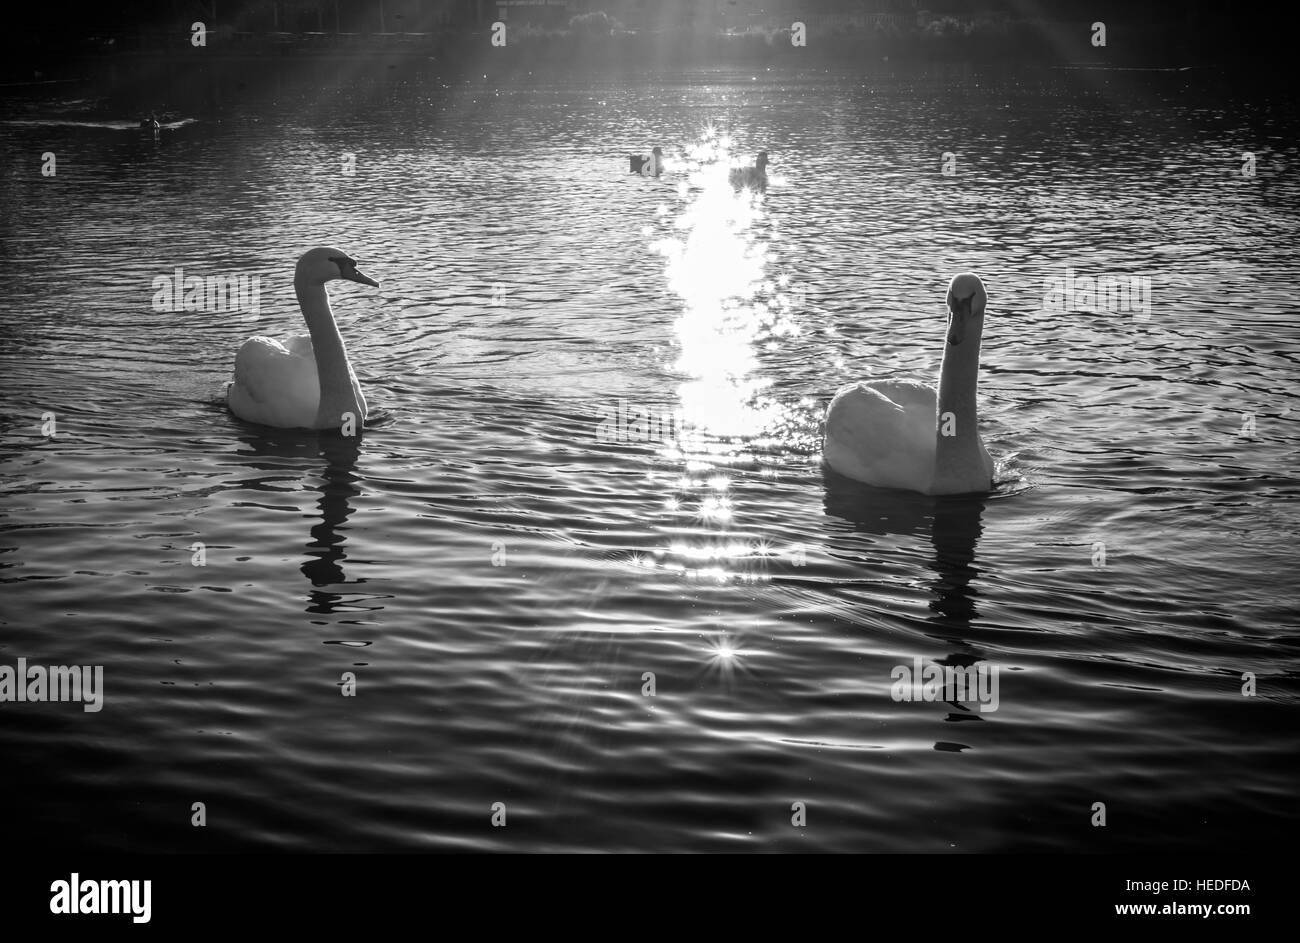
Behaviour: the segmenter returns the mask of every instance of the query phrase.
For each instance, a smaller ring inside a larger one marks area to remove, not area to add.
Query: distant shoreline
[[[558,66],[632,70],[732,65],[764,66],[868,64],[873,62],[956,61],[1049,64],[1077,67],[1172,69],[1223,63],[1267,65],[1256,45],[1244,46],[1189,21],[1174,29],[1158,24],[1113,25],[1105,47],[1093,46],[1090,24],[1080,21],[987,20],[935,17],[924,26],[809,26],[797,41],[789,27],[752,27],[742,30],[695,30],[553,29],[507,24],[504,45],[493,45],[491,27],[414,33],[238,32],[216,25],[208,31],[203,48],[193,46],[188,28],[137,30],[70,38],[66,34],[4,35],[0,85],[16,86],[143,70],[152,66],[169,70],[199,70],[256,64],[271,67],[294,63],[369,60],[397,69],[410,62],[434,63],[448,74],[490,66],[511,71]]]

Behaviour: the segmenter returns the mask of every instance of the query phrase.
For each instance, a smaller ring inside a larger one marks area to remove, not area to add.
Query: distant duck
[[[657,146],[652,149],[651,155],[628,155],[630,172],[648,176],[659,177],[663,170],[662,148]]]
[[[730,169],[730,180],[733,185],[739,187],[748,187],[756,189],[762,189],[766,187],[767,181],[766,167],[768,163],[768,156],[766,151],[759,151],[754,166],[737,167]]]
[[[996,467],[978,431],[977,394],[981,342],[987,297],[982,280],[973,273],[961,273],[952,279],[947,295],[948,316],[942,362],[937,387],[914,380],[882,380],[859,382],[839,390],[827,410],[823,457],[827,466],[842,475],[869,485],[938,495],[989,492]]]

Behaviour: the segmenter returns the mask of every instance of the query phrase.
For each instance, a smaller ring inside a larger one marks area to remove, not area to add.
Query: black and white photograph
[[[277,875],[289,855],[347,879],[447,854],[849,854],[885,882],[895,861],[935,874],[1104,867],[1053,920],[1256,934],[1266,855],[1300,838],[1296,786],[1300,693],[1300,609],[1294,601],[1300,509],[1300,124],[1282,15],[1247,4],[1090,0],[16,0],[0,29],[0,819],[6,845],[42,854],[23,893],[7,888],[2,907],[60,927],[203,926],[160,882],[181,872]],[[1217,867],[1125,866],[1149,856],[1237,856]],[[1033,903],[1004,901],[1012,926]]]

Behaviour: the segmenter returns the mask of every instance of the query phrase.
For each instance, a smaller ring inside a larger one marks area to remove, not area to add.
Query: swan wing
[[[250,337],[240,348],[236,356],[234,380],[227,390],[227,402],[232,412],[243,420],[284,428],[313,428],[319,406],[320,390],[313,347],[309,335],[298,335],[288,339],[286,343],[262,336]]]
[[[936,392],[932,386],[913,380],[864,381],[841,389],[832,400],[827,412],[824,452],[824,460],[836,472],[871,485],[919,491],[927,491],[934,475],[935,452]]]

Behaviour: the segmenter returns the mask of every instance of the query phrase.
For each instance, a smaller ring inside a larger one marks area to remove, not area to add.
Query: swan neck
[[[936,441],[936,463],[940,472],[953,463],[967,460],[979,453],[979,440],[977,420],[977,393],[983,316],[972,319],[960,343],[955,345],[946,341],[938,385]]]
[[[295,291],[311,336],[320,387],[320,400],[317,417],[317,427],[340,427],[344,421],[344,413],[351,412],[358,422],[362,420],[352,380],[352,373],[345,346],[337,328],[324,284],[295,276]]]

